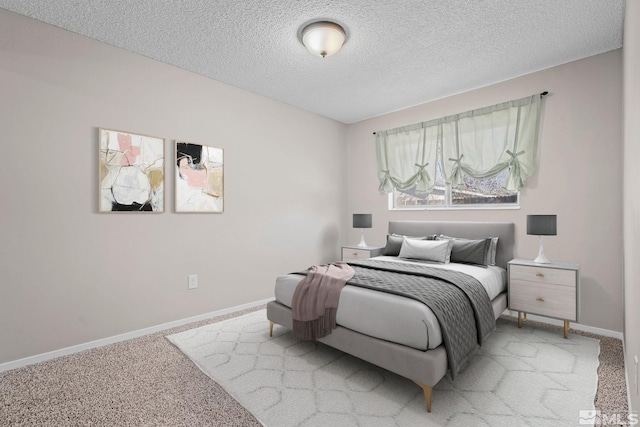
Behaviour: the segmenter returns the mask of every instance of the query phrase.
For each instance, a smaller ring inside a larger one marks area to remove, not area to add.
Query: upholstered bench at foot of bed
[[[423,351],[400,345],[361,334],[352,330],[338,326],[331,334],[317,340],[318,341],[402,376],[410,379],[423,388],[427,412],[431,412],[432,389],[446,373],[448,366],[446,352],[443,345],[431,350]],[[270,321],[270,334],[272,334],[274,322],[275,323],[292,330],[292,316],[289,308],[274,301],[267,303],[267,317]]]

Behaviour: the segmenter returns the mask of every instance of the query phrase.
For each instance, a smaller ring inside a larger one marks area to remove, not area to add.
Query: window
[[[390,194],[390,209],[487,208],[511,208],[519,206],[519,191],[536,169],[537,144],[541,94],[430,121],[376,133],[376,148],[380,192]]]
[[[439,167],[437,169],[435,184],[430,193],[417,193],[414,186],[405,190],[394,189],[389,195],[389,208],[400,210],[423,209],[454,208],[514,208],[519,206],[519,192],[503,189],[502,184],[508,174],[508,169],[491,178],[481,179],[474,178],[463,172],[463,184],[458,186],[447,185]]]

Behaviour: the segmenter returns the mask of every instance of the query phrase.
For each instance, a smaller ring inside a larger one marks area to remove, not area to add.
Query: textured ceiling
[[[622,47],[624,0],[338,0],[0,0],[1,7],[217,80],[346,123],[351,123]],[[347,30],[347,40],[341,51],[328,58],[311,56],[297,38],[303,24],[320,19],[336,21]]]

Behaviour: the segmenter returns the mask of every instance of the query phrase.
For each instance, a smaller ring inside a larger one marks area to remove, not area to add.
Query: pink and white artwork
[[[164,139],[155,137],[105,129],[99,129],[99,212],[114,212],[118,211],[137,212],[164,212]]]
[[[176,183],[175,194],[176,212],[205,213],[222,213],[224,205],[224,172],[223,149],[199,144],[176,141]]]

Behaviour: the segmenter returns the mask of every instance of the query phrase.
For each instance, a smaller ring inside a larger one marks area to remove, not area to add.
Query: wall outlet
[[[188,278],[188,289],[196,289],[198,286],[198,275],[196,274],[192,275],[189,275]]]

